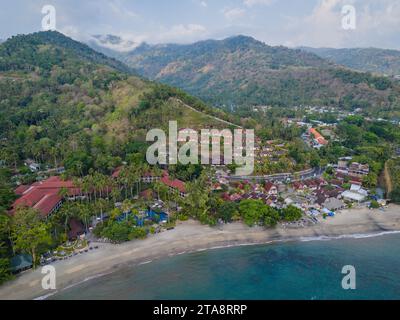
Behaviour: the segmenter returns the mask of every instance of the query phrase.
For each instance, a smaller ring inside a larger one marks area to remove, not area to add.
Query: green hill
[[[398,84],[392,83],[389,79],[352,71],[336,65],[312,53],[280,47],[271,47],[250,37],[238,36],[219,41],[210,40],[188,45],[151,45],[143,44],[125,56],[124,61],[144,76],[182,89],[214,105],[230,107],[264,105],[290,106],[304,104],[317,104],[335,105],[346,109],[363,108],[388,108],[396,104],[400,92]]]
[[[147,131],[154,128],[167,128],[169,120],[177,120],[179,127],[224,127],[228,125],[214,117],[230,119],[224,112],[208,108],[205,104],[179,90],[150,82],[132,74],[123,64],[98,53],[86,46],[55,32],[43,32],[30,35],[15,37],[0,45],[0,160],[5,160],[8,166],[21,164],[23,159],[32,158],[41,163],[55,165],[63,164],[75,174],[82,174],[93,168],[103,171],[109,171],[123,160],[127,160],[131,155],[140,152],[144,157],[146,145],[144,142]]]

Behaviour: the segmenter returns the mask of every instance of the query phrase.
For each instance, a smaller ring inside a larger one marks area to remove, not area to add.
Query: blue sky
[[[0,38],[4,39],[19,33],[28,33],[41,30],[42,6],[49,4],[56,8],[58,30],[78,40],[87,40],[94,34],[115,34],[126,40],[118,49],[124,50],[133,43],[147,42],[152,43],[188,43],[211,38],[219,39],[238,34],[245,34],[272,45],[328,47],[379,47],[400,49],[400,0],[145,0],[1,0],[0,23]],[[341,25],[342,17],[341,10],[344,5],[354,5],[357,21],[355,30],[344,30]]]

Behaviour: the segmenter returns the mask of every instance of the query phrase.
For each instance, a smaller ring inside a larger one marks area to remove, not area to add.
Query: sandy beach
[[[14,280],[0,287],[0,299],[33,299],[50,295],[76,284],[117,270],[121,267],[148,263],[154,260],[174,255],[221,247],[270,243],[278,241],[294,241],[326,238],[338,238],[362,235],[381,234],[400,230],[400,206],[390,205],[385,211],[371,210],[366,208],[343,210],[334,217],[326,220],[321,220],[319,224],[310,227],[300,228],[279,226],[273,229],[265,229],[260,227],[250,228],[240,223],[234,223],[218,228],[203,226],[194,221],[179,223],[175,229],[151,236],[144,240],[137,240],[119,245],[103,244],[97,244],[99,249],[66,260],[53,263],[57,273],[56,278],[57,291],[43,290],[41,284],[43,276],[40,268],[34,271],[28,271],[20,275]]]

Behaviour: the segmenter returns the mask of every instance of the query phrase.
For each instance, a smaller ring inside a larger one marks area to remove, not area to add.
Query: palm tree
[[[82,186],[82,191],[87,199],[88,199],[89,203],[91,202],[90,183],[89,180],[89,176],[87,176],[83,178],[81,188]]]
[[[111,196],[113,200],[114,203],[118,202],[120,195],[120,191],[117,182],[116,182],[113,180],[112,180],[110,185],[111,191]]]
[[[160,199],[160,193],[164,185],[159,181],[155,181],[153,185],[156,192],[157,192],[157,197],[159,201]]]
[[[136,169],[135,170],[134,166],[130,166],[128,167],[127,168],[127,177],[126,175],[127,181],[127,185],[129,186],[130,192],[130,197],[133,198],[133,187],[136,182],[137,184],[138,176]]]
[[[141,191],[141,185],[142,179],[141,179],[143,176],[151,171],[150,168],[150,166],[146,163],[139,167],[138,166],[139,182],[139,188],[138,195]]]
[[[63,187],[58,191],[58,195],[62,197],[62,198],[64,201],[69,194],[69,192],[68,188],[64,187]]]
[[[74,177],[73,180],[73,185],[74,187],[79,189],[79,196],[81,201],[82,199],[82,179]]]
[[[69,204],[65,205],[64,205],[60,211],[61,216],[63,217],[64,221],[65,234],[67,234],[67,229],[69,220],[75,216],[76,216],[76,212],[74,212],[73,208],[74,207]]]
[[[106,208],[108,203],[107,202],[105,199],[100,198],[97,203],[97,206],[100,210],[101,216],[101,220],[103,220],[103,217],[104,211]]]
[[[89,221],[91,217],[91,212],[89,206],[86,204],[79,204],[78,209],[79,207],[78,215],[80,220],[83,221],[83,222],[85,226],[86,232],[88,232],[88,229]]]
[[[128,185],[128,174],[129,172],[127,168],[125,167],[121,169],[118,179],[119,183],[121,184],[123,189],[125,189],[125,199],[129,198],[128,197],[127,193]]]

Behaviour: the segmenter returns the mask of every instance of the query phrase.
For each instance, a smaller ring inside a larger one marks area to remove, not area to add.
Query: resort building
[[[153,183],[157,181],[160,181],[161,178],[162,177],[151,172],[146,172],[146,174],[145,172],[141,178],[141,181],[144,183]]]
[[[62,188],[65,188],[68,192],[68,197],[74,197],[80,194],[80,189],[75,187],[74,186],[72,181],[62,181],[59,176],[54,176],[42,182],[37,182],[29,186],[21,185],[14,192],[21,197],[16,200],[12,206],[11,214],[14,214],[18,207],[30,207],[38,210],[42,216],[46,218],[59,209],[62,204],[63,198],[59,193]]]
[[[161,182],[167,186],[171,192],[178,193],[182,198],[186,197],[187,193],[186,192],[186,187],[184,182],[180,180],[176,179],[171,179],[168,173],[168,172],[165,171],[162,178],[161,177]]]
[[[146,183],[152,183],[160,180],[161,178],[161,176],[157,175],[152,172],[149,171],[149,172],[144,173],[142,177],[141,178],[141,182]],[[121,167],[116,168],[112,174],[112,176],[115,180],[116,179],[120,176],[121,172],[124,167],[123,166],[119,166]]]

